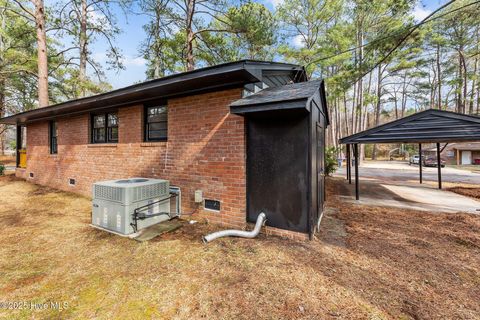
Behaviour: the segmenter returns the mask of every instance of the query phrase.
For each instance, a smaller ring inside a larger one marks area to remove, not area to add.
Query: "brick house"
[[[461,143],[450,143],[442,150],[441,154],[441,158],[446,161],[446,164],[455,165],[470,165],[475,164],[480,165],[480,142],[465,142]],[[436,157],[436,148],[429,148],[423,152],[426,156]]]
[[[70,101],[5,117],[0,122],[17,126],[17,164],[16,175],[31,182],[91,197],[92,184],[97,181],[134,177],[150,177],[165,179],[182,190],[182,212],[196,214],[227,227],[244,228],[247,222],[254,222],[260,211],[267,213],[267,228],[269,232],[296,238],[311,237],[318,227],[323,208],[324,194],[323,162],[325,128],[329,124],[323,83],[319,81],[308,81],[303,67],[290,64],[244,60],[173,75],[93,96]],[[202,190],[204,198],[218,200],[222,206],[215,212],[194,203],[194,190]]]

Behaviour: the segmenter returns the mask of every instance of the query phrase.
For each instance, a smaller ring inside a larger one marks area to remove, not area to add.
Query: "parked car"
[[[426,157],[423,162],[424,166],[429,167],[437,167],[437,158],[435,157]],[[440,159],[440,163],[441,167],[445,167],[446,160]]]
[[[409,165],[415,164],[419,164],[419,162],[420,156],[418,155],[414,155],[410,157],[409,160]]]

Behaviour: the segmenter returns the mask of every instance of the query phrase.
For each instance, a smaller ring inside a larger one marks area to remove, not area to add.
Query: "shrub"
[[[3,175],[5,170],[5,166],[2,164],[0,164],[0,176],[2,176]]]
[[[333,174],[336,170],[338,165],[337,159],[338,149],[334,147],[327,147],[325,150],[325,175],[329,175]]]

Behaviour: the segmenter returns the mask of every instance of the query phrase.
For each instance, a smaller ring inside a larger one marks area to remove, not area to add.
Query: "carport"
[[[429,143],[435,143],[436,147],[438,180],[438,188],[442,190],[442,178],[440,154],[448,143],[471,141],[480,141],[480,117],[433,109],[429,109],[355,134],[340,139],[340,143],[346,145],[347,166],[346,169],[347,178],[350,184],[352,183],[352,159],[351,150],[353,152],[355,175],[355,190],[356,200],[359,200],[359,159],[358,144],[365,144],[396,143],[418,143],[420,159],[419,164],[419,182],[422,183],[422,163],[421,159],[422,149],[422,144]],[[441,149],[440,143],[446,143]]]

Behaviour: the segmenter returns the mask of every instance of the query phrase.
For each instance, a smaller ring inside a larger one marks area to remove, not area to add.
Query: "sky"
[[[126,16],[119,8],[114,10],[117,17],[119,28],[124,31],[117,37],[116,45],[121,49],[124,56],[124,62],[125,70],[116,71],[107,69],[105,62],[107,60],[106,55],[107,48],[101,38],[90,46],[93,57],[97,62],[103,65],[107,80],[115,89],[141,82],[145,80],[146,62],[139,54],[139,46],[146,36],[142,26],[147,22],[144,16],[131,13]],[[443,0],[422,0],[417,5],[413,13],[415,20],[420,21],[446,1]],[[284,0],[263,0],[258,2],[263,4],[274,13],[276,7],[281,4]],[[299,46],[301,45],[300,39],[293,39],[293,44]]]

